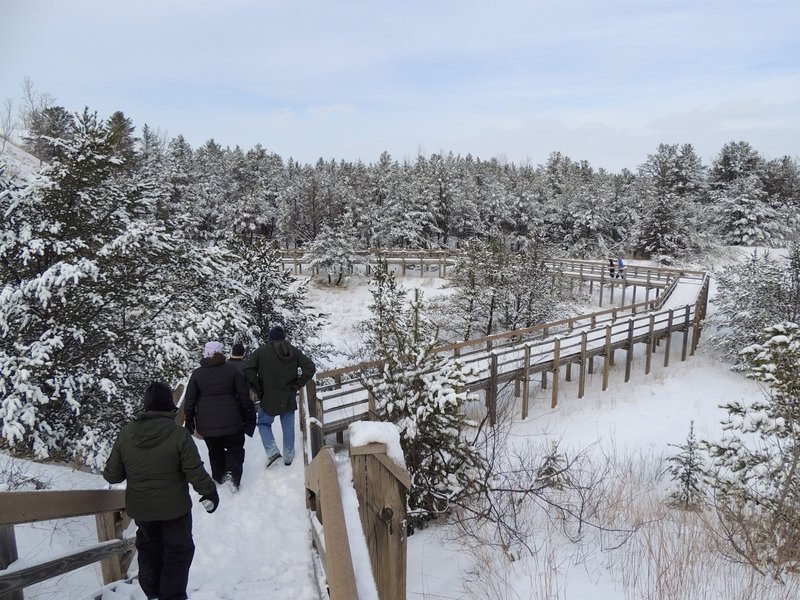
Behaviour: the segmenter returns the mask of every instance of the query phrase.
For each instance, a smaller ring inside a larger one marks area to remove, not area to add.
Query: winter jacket
[[[126,500],[126,512],[132,519],[144,521],[158,521],[174,519],[184,515],[192,509],[188,483],[202,496],[214,493],[216,486],[204,468],[195,444],[188,431],[175,423],[175,414],[171,412],[143,412],[121,430],[114,444],[102,474],[108,483],[119,483],[127,479]]]
[[[246,360],[242,358],[237,359],[229,358],[225,363],[236,367],[239,372],[243,374],[244,367],[246,364]]]
[[[225,363],[224,358],[220,353],[211,358],[202,358],[200,367],[194,370],[187,385],[184,402],[184,410],[187,420],[193,419],[197,431],[204,437],[217,437],[237,433],[243,430],[251,436],[255,427],[255,411],[249,395],[249,389],[244,377],[235,366]]]
[[[260,406],[268,415],[275,416],[297,410],[296,389],[305,385],[317,370],[314,362],[300,350],[285,340],[264,343],[251,355],[244,369],[248,381],[260,399]]]

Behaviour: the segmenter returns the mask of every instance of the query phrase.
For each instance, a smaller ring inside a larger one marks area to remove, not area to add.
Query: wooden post
[[[611,341],[612,327],[610,324],[606,326],[605,347],[605,355],[603,371],[603,378],[602,391],[606,390],[608,386],[608,377],[610,364],[613,363],[613,355],[614,351],[611,347]]]
[[[634,320],[631,318],[629,321],[626,358],[625,375],[624,381],[628,382],[630,378],[631,367],[633,354],[633,342],[634,324]]]
[[[556,337],[554,341],[553,360],[553,379],[551,399],[551,408],[556,408],[558,400],[558,385],[559,379],[560,357],[560,338]]]
[[[585,387],[586,364],[587,342],[587,334],[584,330],[581,334],[581,345],[579,371],[579,383],[578,398],[583,398]]]
[[[649,322],[649,329],[647,341],[646,357],[645,374],[649,374],[651,366],[651,360],[653,349],[654,325],[655,317],[653,313],[650,313]]]
[[[523,420],[527,418],[529,406],[529,379],[530,357],[530,348],[526,343],[524,350],[523,385],[522,417]]]
[[[570,382],[571,382],[571,371],[572,363],[570,362],[566,364],[565,369],[565,381]]]
[[[600,274],[599,291],[599,307],[602,308],[603,304],[603,291],[605,276],[605,270],[602,270]]]
[[[117,539],[122,539],[124,519],[121,512],[107,512],[95,514],[98,542],[105,542]],[[123,556],[118,555],[101,560],[101,567],[104,585],[127,578],[127,565],[123,565]]]
[[[547,372],[546,370],[541,372],[541,388],[546,390],[547,386]]]
[[[420,277],[424,277],[424,259],[421,255],[420,260]]]
[[[317,455],[324,445],[323,419],[321,401],[318,400],[316,390],[316,382],[312,379],[307,382],[306,388],[308,401],[307,404],[309,419],[309,424],[308,429],[311,439],[311,456],[307,459],[312,460]]]
[[[18,560],[18,555],[15,534],[13,525],[0,525],[0,571],[4,570],[12,563]],[[19,589],[0,595],[0,600],[24,600],[24,595],[22,589]]]
[[[699,343],[700,332],[701,310],[700,299],[695,304],[695,312],[693,322],[693,330],[692,341],[690,349],[690,355],[693,356],[697,347]]]
[[[411,482],[409,474],[386,455],[386,444],[371,443],[364,446],[354,446],[350,448],[350,457],[353,475],[353,484],[358,498],[360,519],[368,547],[373,575],[380,600],[406,600],[407,545],[406,498]]]
[[[488,413],[490,426],[494,426],[496,423],[497,411],[497,401],[498,385],[497,378],[498,360],[496,354],[491,354],[490,359],[490,378],[488,383],[488,387],[486,391],[486,406]]]
[[[683,329],[683,336],[682,349],[681,360],[684,361],[686,360],[687,352],[688,334],[690,325],[690,306],[686,304],[685,311],[685,315]]]
[[[673,319],[674,309],[670,309],[668,314],[667,333],[665,348],[664,367],[668,367],[669,363],[670,354],[671,336],[673,324]]]

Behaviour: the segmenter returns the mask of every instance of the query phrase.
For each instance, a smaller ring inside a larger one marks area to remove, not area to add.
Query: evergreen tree
[[[409,526],[417,527],[466,503],[485,488],[486,468],[485,460],[468,437],[474,425],[464,418],[463,405],[473,398],[465,391],[469,374],[456,359],[432,352],[439,343],[437,331],[425,314],[425,309],[419,290],[408,307],[404,306],[405,292],[398,288],[393,276],[380,267],[373,282],[371,311],[372,319],[364,325],[368,350],[383,363],[378,374],[362,374],[362,380],[375,399],[376,409],[385,419],[396,424],[400,432],[401,444],[412,483],[407,499]]]
[[[769,203],[760,178],[756,174],[735,179],[714,192],[716,212],[716,223],[721,234],[723,243],[731,245],[770,245],[783,238],[784,226],[778,218],[778,214]]]
[[[797,548],[800,543],[800,486],[796,477],[800,466],[800,326],[794,323],[780,323],[764,329],[763,343],[746,348],[754,368],[747,376],[766,385],[767,389],[763,398],[749,403],[734,401],[722,407],[729,413],[723,424],[727,436],[719,442],[706,444],[713,460],[712,483],[715,493],[715,506],[721,522],[722,535],[732,556],[749,564],[760,572],[780,578],[787,568],[797,569],[798,560]]]
[[[122,111],[115,111],[108,120],[108,141],[112,151],[115,155],[123,160],[123,168],[129,170],[135,168],[136,150],[137,139],[133,135],[135,128],[131,119],[126,117]]]
[[[101,465],[117,431],[139,405],[144,390],[152,378],[177,383],[196,363],[197,350],[208,338],[219,338],[240,326],[235,305],[226,295],[233,284],[226,279],[227,257],[211,249],[193,248],[182,239],[180,231],[171,231],[153,219],[154,203],[137,181],[118,177],[120,160],[112,155],[107,126],[87,111],[76,118],[70,140],[53,139],[58,159],[29,182],[5,187],[0,193],[0,209],[6,220],[0,244],[0,269],[3,285],[0,295],[0,386],[4,398],[0,412],[4,438],[14,451],[29,452],[40,458],[53,456],[81,458],[91,465]]]
[[[58,156],[59,146],[52,143],[53,138],[65,140],[70,138],[73,132],[73,117],[67,110],[59,106],[49,106],[30,112],[30,123],[27,134],[24,138],[26,150],[41,160],[48,162],[53,160]]]
[[[692,510],[700,508],[704,504],[705,496],[703,488],[703,480],[705,469],[701,447],[694,433],[692,420],[685,444],[680,445],[670,445],[679,449],[678,453],[667,458],[668,465],[667,472],[675,486],[669,495],[669,501],[685,510]]]
[[[325,351],[315,339],[325,319],[325,315],[310,308],[307,300],[308,280],[294,278],[283,266],[280,255],[272,249],[265,240],[243,248],[241,259],[232,271],[231,278],[241,283],[237,300],[243,323],[238,332],[253,347],[265,342],[270,328],[276,324],[282,325],[293,343],[318,356]]]
[[[647,156],[647,160],[639,168],[639,191],[642,199],[637,251],[666,263],[701,245],[698,223],[703,222],[705,212],[701,209],[704,190],[704,171],[700,160],[690,144],[684,146],[660,144],[656,153]]]
[[[308,253],[311,258],[311,267],[326,275],[329,284],[340,285],[344,277],[352,273],[357,258],[354,242],[355,237],[352,228],[343,225],[349,220],[349,215],[345,214],[339,226],[334,228],[324,224],[321,232],[309,247]]]
[[[792,246],[787,259],[770,253],[753,251],[746,260],[726,266],[717,277],[717,291],[713,300],[718,308],[712,319],[718,330],[712,337],[713,343],[724,352],[726,358],[732,362],[735,370],[747,368],[747,357],[739,353],[740,349],[758,342],[764,328],[772,324],[783,321],[800,322],[800,248]]]

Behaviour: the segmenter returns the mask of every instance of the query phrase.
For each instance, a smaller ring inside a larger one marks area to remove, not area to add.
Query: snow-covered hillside
[[[0,163],[5,163],[6,167],[6,175],[15,178],[25,179],[38,172],[41,165],[39,160],[14,143],[6,140],[4,148],[0,153]],[[0,139],[0,148],[3,147],[4,142]]]

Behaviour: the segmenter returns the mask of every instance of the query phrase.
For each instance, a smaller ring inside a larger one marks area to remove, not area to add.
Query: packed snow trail
[[[207,514],[197,502],[193,511],[196,551],[189,578],[189,596],[191,600],[215,600],[220,599],[243,600],[315,600],[319,598],[312,560],[310,528],[305,507],[304,465],[302,458],[302,438],[298,430],[296,436],[299,455],[289,467],[279,460],[266,469],[266,456],[257,430],[252,438],[246,438],[244,469],[240,491],[234,494],[227,486],[219,486],[220,504],[214,514]],[[205,444],[198,440],[197,444],[205,464],[209,465]],[[280,445],[280,427],[277,423],[273,429]]]

